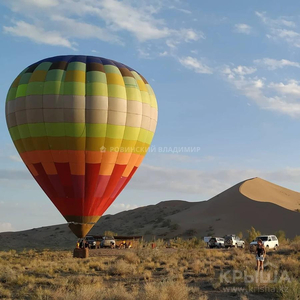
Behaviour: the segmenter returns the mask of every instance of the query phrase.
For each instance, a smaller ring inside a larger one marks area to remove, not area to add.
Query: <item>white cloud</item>
[[[233,73],[234,72],[239,75],[246,75],[251,74],[257,71],[257,69],[252,67],[248,67],[239,65],[239,66],[233,69]]]
[[[160,53],[159,52],[159,56],[167,56],[168,54],[168,52],[166,51],[164,51]]]
[[[272,171],[264,171],[253,169],[247,169],[243,170],[235,169],[228,169],[212,171],[206,171],[186,169],[167,168],[148,165],[143,164],[139,169],[138,176],[135,176],[128,187],[132,189],[137,189],[163,191],[167,192],[170,191],[189,194],[195,194],[199,195],[199,199],[206,197],[207,199],[214,196],[235,184],[244,180],[255,177],[260,177],[269,181],[284,185],[286,183],[298,183],[300,180],[300,168],[288,168]]]
[[[300,68],[300,64],[297,62],[290,61],[285,59],[278,60],[269,58],[262,58],[264,59],[260,59],[254,60],[254,63],[265,66],[270,70],[274,70],[279,68],[288,67],[288,66]]]
[[[190,57],[192,56],[189,56],[185,57],[179,58],[179,62],[185,67],[192,70],[197,73],[208,74],[212,74],[213,72],[213,70],[209,67],[196,58]]]
[[[238,24],[235,24],[234,29],[234,31],[239,33],[250,34],[252,31],[252,27],[246,24],[242,23]]]
[[[18,162],[22,162],[22,160],[20,156],[16,155],[9,155],[8,158],[13,161]]]
[[[51,16],[51,20],[55,22],[55,26],[62,28],[61,32],[65,35],[69,37],[85,39],[95,38],[104,41],[110,42],[121,43],[119,38],[114,34],[108,34],[107,31],[97,26],[83,22],[76,21],[75,19],[68,18],[58,15],[54,15],[56,16]],[[76,28],[76,30],[73,29]]]
[[[196,41],[200,39],[205,39],[205,34],[204,36],[203,32],[197,32],[190,28],[191,29],[182,29],[178,31],[174,31],[174,35],[177,35],[179,40],[183,40],[186,42]]]
[[[166,24],[166,21],[156,16],[161,9],[171,9],[168,1],[165,3],[160,1],[150,4],[146,1],[138,1],[130,0],[126,1],[110,0],[93,1],[89,0],[52,0],[39,1],[37,0],[15,0],[6,2],[7,6],[20,15],[17,25],[3,27],[5,32],[13,35],[27,37],[33,42],[67,47],[74,49],[74,40],[83,39],[97,39],[114,43],[122,43],[121,33],[126,32],[130,34],[140,42],[148,42],[152,40],[161,40],[165,42],[169,39],[171,44],[175,46],[184,42],[193,42],[205,37],[204,34],[191,28],[172,28]],[[32,20],[32,25],[19,19],[25,18]]]
[[[139,57],[146,59],[150,59],[151,57],[150,53],[148,53],[150,52],[146,50],[141,48],[136,49],[138,50]]]
[[[236,73],[235,69],[231,69],[227,65],[222,72],[228,81],[242,94],[256,103],[260,108],[288,115],[292,117],[300,118],[300,99],[296,97],[299,89],[298,82],[294,81],[290,81],[288,84],[278,83],[272,83],[266,84],[266,78],[252,77],[248,75]]]
[[[274,19],[267,17],[266,12],[257,12],[256,10],[255,14],[260,18],[262,22],[268,26],[273,27],[279,27],[283,26],[292,28],[297,26],[296,25],[295,22],[292,21],[287,17],[282,16],[276,19]]]
[[[61,36],[60,32],[52,31],[46,31],[42,28],[22,21],[14,22],[14,26],[4,26],[3,28],[5,33],[11,34],[15,36],[26,37],[35,42],[41,44],[45,44],[55,46],[61,46],[73,49],[75,49],[72,44],[69,40]]]
[[[56,6],[60,3],[56,0],[42,0],[44,1],[36,0],[24,0],[24,2],[28,2],[26,3],[32,4],[36,6],[43,7],[51,7]]]
[[[273,82],[269,84],[269,87],[284,95],[290,95],[298,97],[296,98],[300,97],[300,82],[295,80],[289,80],[287,84],[281,83],[283,82],[277,83],[273,83]]]
[[[276,19],[268,18],[265,12],[255,12],[256,16],[258,16],[267,28],[269,32],[269,33],[266,34],[267,38],[268,38],[274,41],[284,41],[290,45],[296,47],[300,47],[300,34],[297,32],[291,29],[296,27],[296,23],[290,20],[286,17],[280,17]]]
[[[100,5],[99,17],[103,18],[113,30],[125,30],[133,34],[141,41],[164,38],[170,35],[170,29],[163,25],[163,21],[158,19],[153,18],[151,14],[146,14],[143,9],[138,9],[125,2],[121,2],[116,0],[103,0]]]
[[[170,6],[169,9],[171,9],[179,11],[186,14],[192,14],[192,12],[191,11],[186,9],[180,8],[174,6]]]
[[[13,228],[11,223],[0,223],[0,232],[14,231],[13,230]]]
[[[140,206],[133,204],[117,203],[113,203],[112,206],[113,207],[119,210],[130,210],[138,208]]]

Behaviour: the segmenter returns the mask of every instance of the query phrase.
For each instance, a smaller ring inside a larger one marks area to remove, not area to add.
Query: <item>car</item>
[[[96,241],[94,237],[92,236],[86,236],[86,238],[85,238],[89,245],[90,250],[91,249],[95,249],[96,247]]]
[[[261,239],[264,245],[267,249],[272,249],[277,250],[279,246],[279,242],[277,237],[274,235],[263,235],[259,236],[254,240],[250,243],[250,251],[255,251],[257,245],[257,241],[260,239]]]
[[[225,248],[235,247],[235,248],[239,247],[241,248],[245,248],[245,241],[241,240],[238,236],[234,235],[228,235],[224,237],[225,241],[224,244]]]
[[[115,248],[115,244],[116,244],[114,237],[110,237],[104,236],[101,241],[100,244],[100,248],[104,248],[108,247],[111,248]]]
[[[223,248],[224,246],[224,238],[214,237],[212,239],[211,237],[208,243],[208,246],[211,248]]]

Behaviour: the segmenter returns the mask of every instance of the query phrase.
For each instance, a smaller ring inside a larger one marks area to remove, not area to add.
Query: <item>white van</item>
[[[264,245],[267,249],[272,249],[276,250],[279,246],[279,242],[277,237],[274,235],[261,235],[256,238],[256,240],[252,241],[250,244],[250,250],[254,251],[257,245],[257,241],[260,239],[261,239]]]

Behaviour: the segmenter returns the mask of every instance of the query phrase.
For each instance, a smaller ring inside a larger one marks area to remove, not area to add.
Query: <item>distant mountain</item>
[[[300,193],[281,187],[259,178],[254,178],[242,182],[230,188],[207,201],[195,202],[189,202],[177,200],[165,201],[155,205],[146,206],[112,215],[103,216],[93,228],[89,234],[100,235],[108,230],[116,232],[120,235],[143,235],[145,239],[160,238],[172,238],[178,236],[185,238],[193,236],[201,237],[209,235],[222,236],[229,233],[236,233],[243,232],[245,237],[249,228],[253,226],[264,234],[272,234],[279,230],[284,230],[289,238],[300,235],[300,213],[296,211],[300,209]],[[66,224],[39,228],[25,231],[0,233],[0,249],[47,248],[71,249],[75,246],[76,238],[71,232]]]

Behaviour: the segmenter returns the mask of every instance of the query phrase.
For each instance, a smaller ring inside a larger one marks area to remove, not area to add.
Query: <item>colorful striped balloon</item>
[[[6,118],[11,137],[22,159],[33,176],[41,187],[68,222],[71,229],[78,237],[84,237],[108,208],[127,184],[141,163],[153,138],[157,122],[157,104],[154,92],[142,75],[125,65],[112,60],[88,56],[58,56],[39,61],[23,70],[10,87],[6,102]]]

